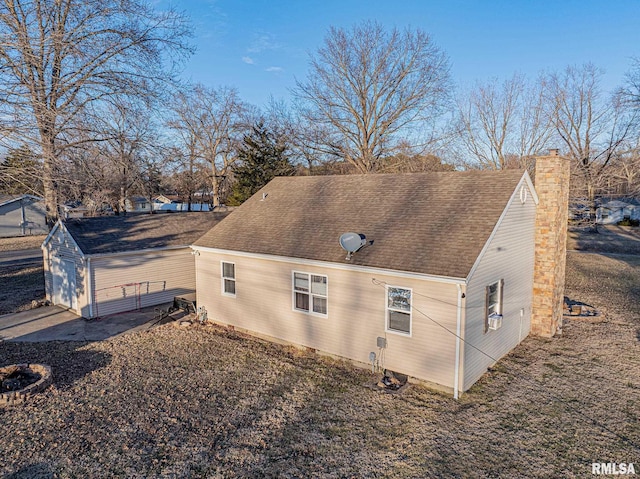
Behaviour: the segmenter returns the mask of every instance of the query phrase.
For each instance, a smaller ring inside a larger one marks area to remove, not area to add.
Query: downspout
[[[26,219],[25,202],[23,197],[20,201],[21,209],[21,222],[22,236],[26,235]]]
[[[91,286],[91,258],[90,255],[87,259],[87,276],[88,286],[86,290],[89,296],[88,300],[89,304],[89,317],[93,320],[93,290]]]
[[[461,328],[462,306],[462,292],[460,284],[456,284],[458,296],[457,303],[457,314],[456,337],[455,367],[454,372],[454,399],[458,400],[459,396],[459,376],[460,358],[461,336]]]

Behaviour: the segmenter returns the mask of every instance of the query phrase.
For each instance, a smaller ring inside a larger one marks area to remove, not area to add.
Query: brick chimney
[[[568,160],[560,156],[557,149],[550,149],[549,155],[536,158],[535,175],[535,186],[539,199],[536,215],[535,228],[535,255],[531,328],[531,333],[538,336],[549,337],[561,333],[564,295],[569,184],[570,164]]]

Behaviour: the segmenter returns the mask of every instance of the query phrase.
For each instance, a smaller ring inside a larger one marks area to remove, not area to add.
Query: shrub
[[[640,220],[626,218],[621,221],[618,222],[617,225],[622,226],[631,226],[636,227],[640,226]]]

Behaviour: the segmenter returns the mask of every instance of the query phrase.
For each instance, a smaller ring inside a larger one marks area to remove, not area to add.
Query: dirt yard
[[[342,362],[248,338],[213,326],[180,329],[171,325],[101,343],[0,344],[0,365],[27,361],[51,364],[55,378],[54,386],[23,407],[0,411],[0,476],[13,478],[60,477],[202,478],[207,477],[381,477],[508,478],[591,477],[591,462],[633,462],[640,471],[640,256],[610,256],[569,252],[566,294],[603,312],[598,318],[566,319],[562,337],[550,339],[528,338],[458,401],[414,384],[396,395],[372,389],[371,384],[379,378]]]

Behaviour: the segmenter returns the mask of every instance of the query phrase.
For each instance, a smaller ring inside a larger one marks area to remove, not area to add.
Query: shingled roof
[[[191,213],[181,213],[147,214],[120,216],[105,216],[101,217],[72,219],[65,222],[65,226],[85,255],[93,254],[114,253],[175,246],[188,246],[219,222],[229,213],[225,212],[193,212]]]
[[[466,278],[524,174],[522,170],[481,171],[335,176],[277,177],[196,242],[196,246],[366,266],[458,278]],[[339,246],[339,237],[346,232],[362,233],[373,243],[354,254],[350,261],[345,261],[345,251]]]
[[[0,194],[0,206],[19,200],[23,198],[26,198],[34,200],[39,201],[43,200],[43,198],[32,195],[26,194],[16,194],[14,195]]]

